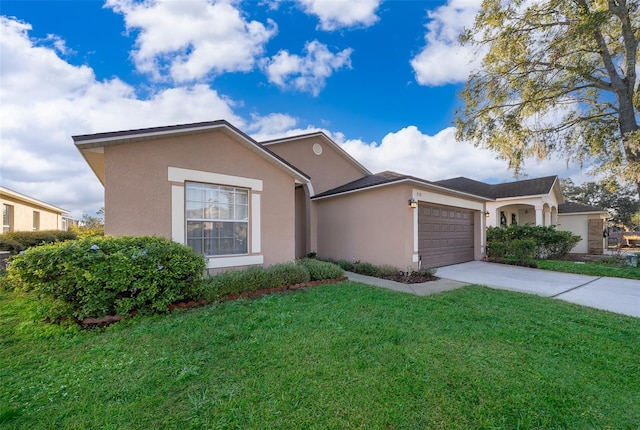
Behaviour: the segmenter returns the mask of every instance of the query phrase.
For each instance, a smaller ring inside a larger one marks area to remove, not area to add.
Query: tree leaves
[[[640,159],[636,136],[639,100],[635,69],[638,64],[638,40],[640,36],[640,18],[637,1],[620,1],[554,0],[532,2],[520,0],[510,1],[484,0],[474,26],[461,36],[462,43],[489,47],[481,67],[470,76],[461,95],[465,106],[456,112],[457,138],[473,141],[478,146],[489,148],[508,161],[517,175],[527,157],[546,158],[551,152],[559,152],[569,159],[584,162],[588,159],[640,187],[640,170],[633,167]]]

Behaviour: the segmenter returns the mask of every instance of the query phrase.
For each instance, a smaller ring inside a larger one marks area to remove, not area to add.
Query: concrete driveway
[[[493,288],[510,290],[550,297],[577,304],[636,317],[640,317],[640,281],[616,278],[581,275],[564,273],[477,261],[438,268],[436,276],[444,279],[467,283],[484,285]]]

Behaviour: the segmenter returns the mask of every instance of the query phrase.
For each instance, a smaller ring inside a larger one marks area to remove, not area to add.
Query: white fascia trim
[[[241,266],[256,265],[262,265],[264,261],[263,255],[252,255],[250,256],[241,256],[219,257],[207,257],[207,269],[224,268]]]
[[[197,126],[186,128],[178,128],[180,129],[173,128],[161,131],[155,130],[143,130],[137,133],[127,134],[119,134],[108,137],[99,137],[91,139],[87,139],[76,143],[79,147],[87,146],[98,143],[107,144],[111,142],[161,136],[180,134],[196,131],[220,128],[226,126],[223,124],[216,124],[212,125],[207,125]]]
[[[179,182],[192,181],[248,188],[254,191],[263,191],[263,181],[259,179],[248,178],[203,171],[202,171],[172,167],[168,167],[168,180],[172,182]]]

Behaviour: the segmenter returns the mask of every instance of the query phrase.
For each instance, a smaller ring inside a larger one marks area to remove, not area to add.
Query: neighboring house
[[[325,258],[357,260],[400,267],[441,266],[483,258],[485,249],[485,229],[496,217],[516,215],[516,222],[542,221],[545,225],[556,224],[559,204],[564,201],[556,177],[536,180],[524,187],[524,181],[494,186],[464,178],[435,182],[393,172],[371,173],[323,133],[312,133],[259,143],[224,120],[199,123],[77,136],[73,137],[75,144],[105,187],[105,233],[115,235],[159,235],[187,244],[207,256],[209,269],[218,269],[284,262],[314,252]]]
[[[2,233],[24,231],[55,230],[65,230],[63,218],[68,211],[17,192],[0,186],[0,203],[2,204],[3,218],[3,226]]]

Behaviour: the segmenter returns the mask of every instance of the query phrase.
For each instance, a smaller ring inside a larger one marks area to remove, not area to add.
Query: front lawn
[[[210,429],[215,428],[266,429],[379,429],[394,428],[463,429],[492,428],[636,429],[640,412],[640,320],[529,295],[471,286],[433,296],[419,297],[349,282],[342,283],[240,300],[170,314],[133,318],[96,332],[36,323],[37,304],[15,293],[0,293],[0,427],[10,429]]]
[[[630,279],[640,279],[640,268],[624,266],[623,267],[612,265],[602,264],[606,262],[581,262],[554,260],[535,260],[537,268],[547,270],[588,275],[592,276],[625,278]]]

